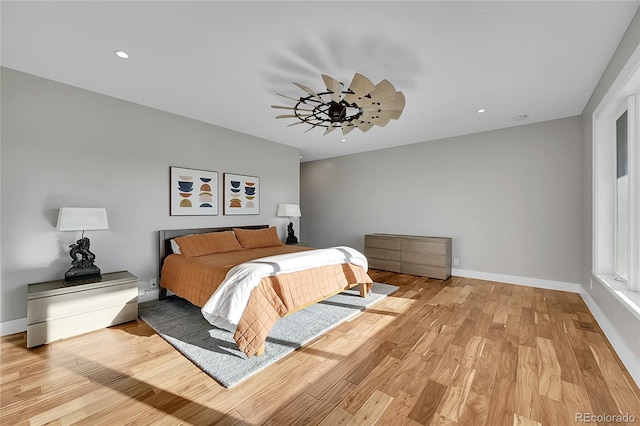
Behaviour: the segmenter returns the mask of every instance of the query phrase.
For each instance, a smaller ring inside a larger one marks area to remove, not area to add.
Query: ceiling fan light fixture
[[[339,127],[344,136],[357,127],[364,133],[374,126],[384,127],[391,119],[398,119],[402,113],[405,105],[404,93],[395,90],[394,86],[386,79],[375,85],[367,78],[361,74],[356,73],[348,89],[344,90],[344,84],[327,75],[322,75],[327,91],[316,91],[300,83],[292,83],[305,92],[307,96],[302,96],[297,99],[292,97],[279,94],[278,95],[296,102],[294,106],[286,106],[272,105],[272,108],[293,110],[293,114],[279,115],[275,118],[294,118],[299,121],[293,124],[307,124],[311,126],[306,132],[317,127],[325,129],[324,136]]]

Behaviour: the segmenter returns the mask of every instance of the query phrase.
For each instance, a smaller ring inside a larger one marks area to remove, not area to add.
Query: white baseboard
[[[601,310],[593,299],[586,291],[582,291],[581,296],[604,333],[635,382],[640,388],[640,363],[638,363],[638,354],[633,351],[625,340],[621,338],[616,329]]]
[[[27,327],[27,317],[3,322],[0,323],[0,336],[4,336],[18,333],[26,331]]]
[[[157,300],[159,297],[159,289],[154,289],[152,290],[139,290],[138,297],[138,303],[141,303],[153,300]]]
[[[518,276],[490,273],[466,270],[458,269],[452,269],[452,275],[457,276],[498,282],[547,289],[563,291],[575,293],[582,293],[582,286],[578,283],[565,282]]]

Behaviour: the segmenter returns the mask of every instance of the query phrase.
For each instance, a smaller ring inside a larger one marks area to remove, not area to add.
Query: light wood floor
[[[365,425],[374,423],[392,425],[574,425],[577,413],[607,415],[630,414],[640,423],[640,393],[589,312],[579,295],[455,277],[446,282],[371,270],[373,280],[400,285],[401,291],[230,390],[223,388],[175,350],[140,320],[29,350],[25,348],[25,333],[1,338],[1,424],[88,424],[92,425],[149,424],[173,425],[178,424]]]

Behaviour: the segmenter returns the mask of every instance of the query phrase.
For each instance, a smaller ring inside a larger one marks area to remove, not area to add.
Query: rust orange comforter
[[[269,332],[277,320],[289,313],[302,308],[345,289],[361,283],[372,283],[371,279],[362,267],[351,264],[339,264],[337,265],[324,265],[301,271],[262,278],[259,286],[252,291],[249,302],[237,327],[234,338],[240,349],[248,356],[253,356],[263,345]],[[188,258],[173,253],[165,259],[162,271],[161,286],[199,307],[203,306],[224,279],[228,271],[238,264],[263,257],[313,249],[297,246],[276,246],[272,247],[259,248]]]

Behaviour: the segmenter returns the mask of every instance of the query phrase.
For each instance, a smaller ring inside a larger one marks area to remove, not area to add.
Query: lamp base
[[[65,278],[64,282],[74,282],[80,280],[93,280],[98,281],[102,279],[101,275],[100,270],[96,265],[91,265],[86,267],[79,267],[75,266],[69,269],[65,274]]]
[[[287,228],[288,232],[288,236],[286,240],[286,245],[291,245],[298,244],[298,240],[296,236],[294,234],[293,224],[294,223],[290,222]]]

